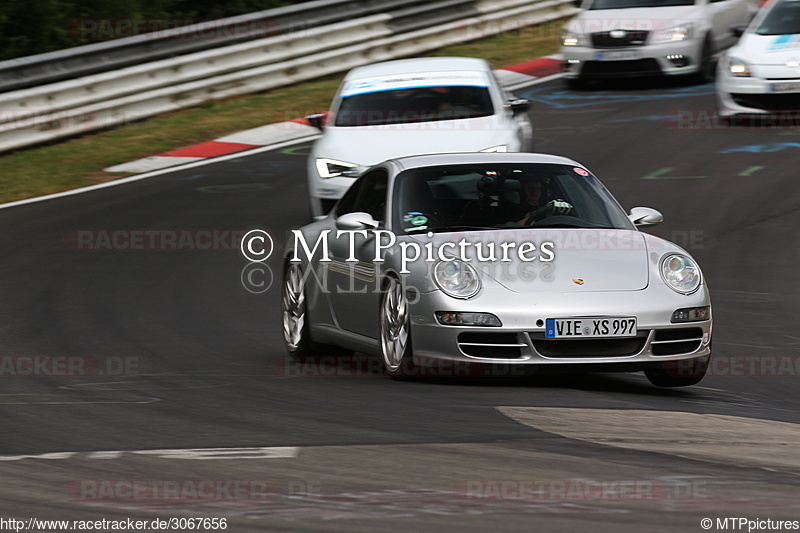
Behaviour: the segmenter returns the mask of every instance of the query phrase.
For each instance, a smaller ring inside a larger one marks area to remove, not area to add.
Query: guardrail
[[[314,0],[300,4],[173,28],[36,55],[13,59],[0,62],[0,92],[20,89],[122,68],[129,66],[225,46],[243,41],[296,32],[337,22],[403,8],[430,3],[426,0]],[[84,31],[81,24],[99,21],[76,21],[78,33]],[[137,22],[107,20],[108,23]]]
[[[204,101],[261,91],[347,70],[359,65],[402,57],[567,16],[577,11],[570,0],[450,0],[415,9],[369,16],[312,29],[206,51],[27,90],[0,94],[0,151],[7,151],[86,132],[120,125],[161,113],[196,105]],[[462,6],[460,19],[440,23],[453,15],[443,5]],[[422,28],[397,33],[396,28]],[[478,14],[464,18],[463,13]]]

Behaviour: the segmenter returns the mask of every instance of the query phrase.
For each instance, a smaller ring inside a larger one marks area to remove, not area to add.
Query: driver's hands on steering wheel
[[[551,208],[552,215],[564,215],[573,209],[572,205],[562,199],[555,199],[547,203],[546,206]]]
[[[528,226],[545,217],[557,215],[564,215],[570,212],[574,208],[571,204],[562,199],[556,199],[549,202],[544,206],[534,211],[527,213],[525,219],[517,223],[519,225]]]

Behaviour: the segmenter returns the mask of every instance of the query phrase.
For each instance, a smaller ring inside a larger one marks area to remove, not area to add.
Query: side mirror
[[[526,112],[529,108],[531,103],[529,99],[523,98],[515,98],[507,100],[507,106],[511,107],[512,112],[516,114]]]
[[[736,37],[739,38],[742,36],[747,28],[747,24],[736,24],[729,27],[730,32]]]
[[[325,113],[315,113],[305,117],[309,124],[320,131],[324,130],[326,115]]]
[[[355,212],[345,214],[337,218],[335,224],[338,230],[364,230],[377,228],[379,224],[373,218],[370,214],[363,212]]]
[[[646,207],[635,207],[630,210],[628,217],[636,227],[641,228],[654,226],[662,222],[663,222],[663,215],[658,211],[654,209]]]

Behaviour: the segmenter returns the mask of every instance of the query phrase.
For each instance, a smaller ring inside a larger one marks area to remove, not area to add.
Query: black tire
[[[386,373],[394,379],[407,379],[416,375],[416,370],[413,360],[413,352],[411,344],[411,329],[409,304],[401,282],[393,277],[388,277],[385,283],[379,311],[379,338],[381,358]]]
[[[659,387],[681,387],[695,385],[701,381],[706,374],[710,359],[710,354],[709,356],[692,360],[676,361],[663,363],[660,367],[645,370],[645,375],[652,384]]]
[[[701,52],[699,70],[693,74],[693,81],[698,84],[704,84],[713,82],[715,79],[715,62],[713,56],[713,48],[711,39],[708,35],[704,41]]]
[[[574,78],[564,78],[565,85],[571,90],[585,90],[587,87],[587,83],[582,79],[576,77]]]

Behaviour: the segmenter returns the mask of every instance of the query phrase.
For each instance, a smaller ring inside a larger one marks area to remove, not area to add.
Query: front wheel
[[[409,304],[401,283],[395,278],[389,278],[382,298],[379,313],[379,334],[382,359],[387,374],[394,378],[408,377],[413,374],[413,361],[411,343]]]
[[[706,357],[689,360],[665,362],[659,367],[645,370],[645,375],[652,384],[659,387],[679,387],[695,385],[701,381],[706,374],[710,359],[710,355]]]
[[[712,83],[715,79],[715,67],[712,44],[710,38],[707,37],[704,41],[701,51],[699,70],[694,75],[694,81],[698,84]]]
[[[576,77],[572,77],[570,78],[564,78],[565,85],[571,90],[585,90],[587,87],[587,83],[583,79]]]

